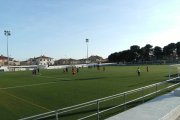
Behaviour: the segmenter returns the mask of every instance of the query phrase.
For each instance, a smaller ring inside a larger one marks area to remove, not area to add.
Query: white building
[[[35,61],[36,65],[46,65],[44,66],[54,65],[54,61],[53,58],[42,55],[43,56],[41,56],[34,58],[34,63]]]

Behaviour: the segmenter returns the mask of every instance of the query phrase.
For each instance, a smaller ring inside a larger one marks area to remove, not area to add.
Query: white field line
[[[60,81],[54,81],[50,82],[46,82],[35,84],[26,85],[18,86],[14,86],[10,87],[0,88],[0,90],[12,89],[17,88],[29,87],[34,86],[38,86],[42,85],[53,84],[58,82]],[[70,79],[66,78],[57,78],[51,77],[41,76],[37,76],[40,77],[48,78],[55,79],[67,80],[71,80]]]
[[[12,97],[16,98],[16,99],[24,102],[33,106],[43,109],[47,111],[51,111],[51,110],[47,108],[42,106],[30,101],[24,99],[9,93],[4,91],[0,91]]]
[[[5,92],[6,91],[0,91],[6,94],[19,100],[29,104],[36,107],[43,109],[47,111],[51,111],[51,110],[47,108],[42,106],[30,101],[24,99],[9,93]],[[50,82],[43,83],[33,84],[27,85],[17,86],[2,88],[0,88],[0,90],[12,89],[17,88],[29,87],[34,86],[44,85],[49,84],[53,84],[58,82],[60,81],[54,81]],[[53,77],[39,76],[37,77],[41,77],[54,79],[69,80],[71,79],[65,78],[59,78],[55,77],[57,78]]]

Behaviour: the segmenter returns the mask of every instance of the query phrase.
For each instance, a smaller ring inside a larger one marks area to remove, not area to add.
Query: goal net
[[[169,65],[169,79],[173,77],[179,77],[180,75],[180,64],[172,64],[174,65]]]

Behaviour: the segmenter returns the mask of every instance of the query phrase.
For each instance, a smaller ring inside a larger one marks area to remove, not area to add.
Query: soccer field
[[[94,68],[80,68],[78,74],[74,75],[71,74],[71,68],[68,73],[63,73],[63,69],[49,70],[41,70],[39,75],[32,75],[31,71],[9,72],[1,72],[0,75],[0,120],[13,120],[22,118],[41,113],[50,111],[69,106],[74,105],[81,103],[86,102],[100,98],[115,94],[130,90],[158,82],[163,81],[168,79],[168,65],[150,65],[149,68],[149,72],[146,71],[146,66],[140,66],[141,71],[141,75],[139,78],[136,71],[138,66],[107,66],[105,71]]]

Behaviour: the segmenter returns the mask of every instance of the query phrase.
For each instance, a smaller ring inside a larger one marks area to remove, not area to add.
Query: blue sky
[[[85,39],[89,38],[89,55],[98,55],[107,58],[112,53],[127,49],[132,45],[138,45],[142,47],[149,43],[154,46],[158,46],[162,47],[172,42],[176,42],[180,41],[180,0],[0,0],[0,48],[0,54],[6,55],[6,38],[3,33],[4,30],[10,30],[12,35],[9,38],[9,55],[17,60],[25,60],[31,57],[43,55],[52,57],[56,59],[65,58],[73,58],[77,59],[82,58],[86,58],[86,46]]]

